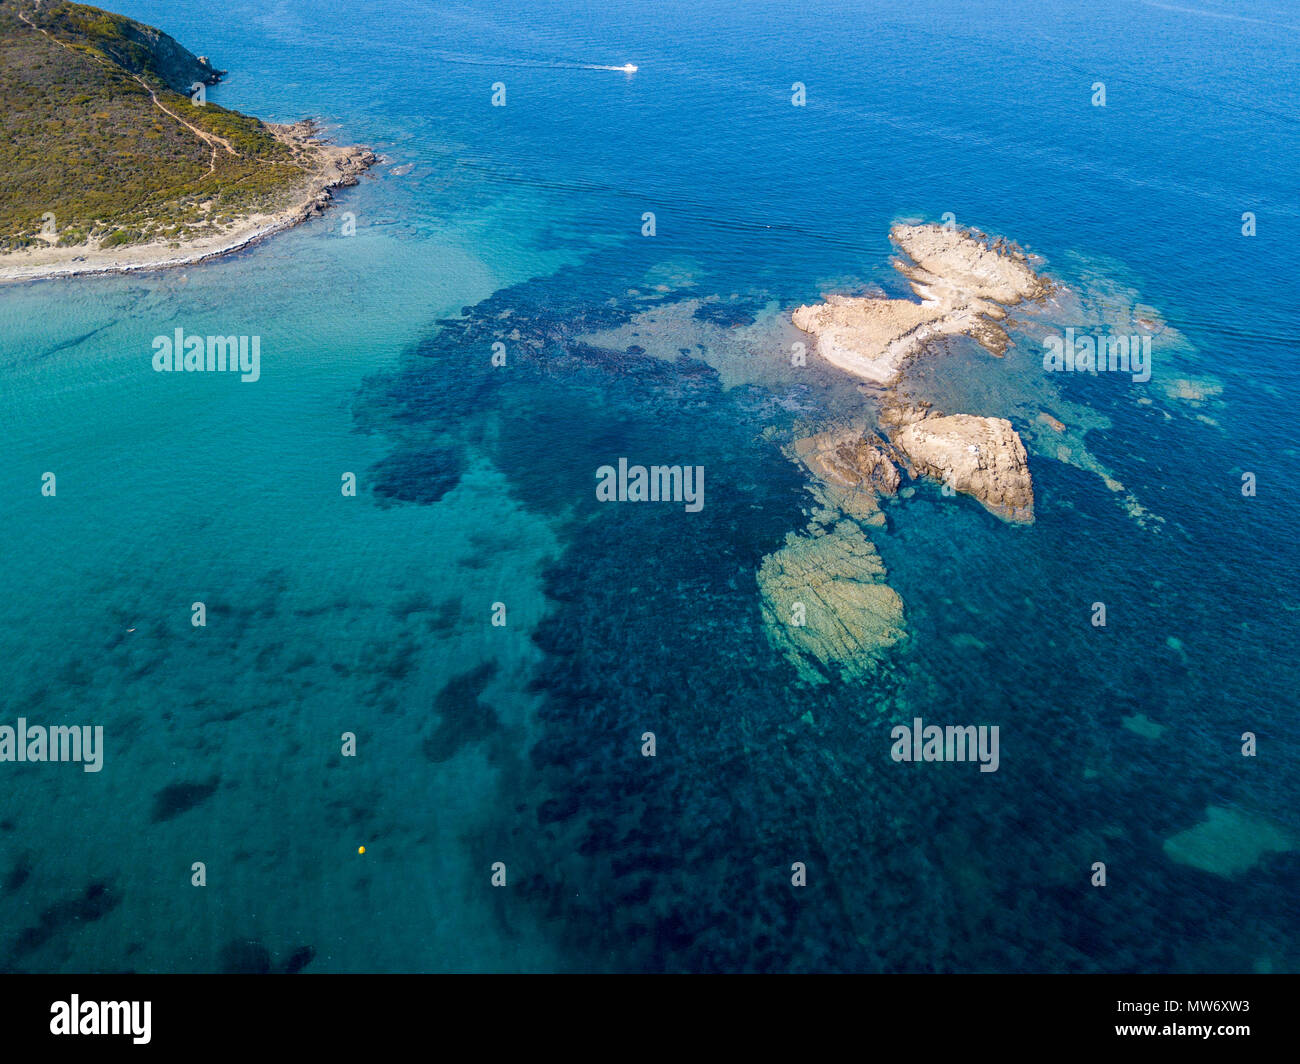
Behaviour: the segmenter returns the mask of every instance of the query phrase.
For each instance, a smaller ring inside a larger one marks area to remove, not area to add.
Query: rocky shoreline
[[[382,159],[365,146],[336,146],[321,137],[317,123],[310,119],[287,125],[265,124],[293,153],[296,161],[306,166],[309,175],[293,195],[293,202],[279,210],[250,214],[224,231],[179,242],[157,242],[106,249],[90,245],[22,249],[0,254],[0,284],[66,277],[151,271],[199,264],[241,251],[273,235],[321,215],[333,203],[336,190],[357,185],[362,175]]]

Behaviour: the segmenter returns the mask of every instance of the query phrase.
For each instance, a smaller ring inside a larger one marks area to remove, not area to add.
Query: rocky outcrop
[[[829,432],[797,441],[794,447],[801,458],[822,478],[832,483],[880,494],[892,494],[897,490],[900,480],[899,473],[885,452],[883,443],[877,437],[854,430],[841,432]]]
[[[206,57],[195,56],[166,33],[128,19],[123,19],[123,29],[125,38],[139,47],[134,53],[144,68],[153,72],[172,90],[188,96],[194,83],[215,84],[228,72],[215,68]],[[122,48],[117,58],[125,60],[124,67],[129,64],[132,53]],[[115,50],[111,41],[102,46],[109,52]]]
[[[314,120],[304,119],[292,124],[267,126],[279,140],[290,148],[296,159],[310,174],[311,196],[301,203],[293,219],[293,224],[321,214],[331,203],[333,190],[357,185],[363,173],[378,162],[378,155],[363,146],[339,146],[327,142],[320,137],[319,128]]]
[[[1022,251],[1005,241],[990,241],[981,233],[938,225],[894,225],[890,236],[904,256],[894,261],[895,268],[908,279],[918,300],[830,296],[821,304],[799,307],[791,314],[794,325],[816,338],[818,354],[830,363],[862,379],[881,385],[895,384],[908,360],[921,352],[929,342],[945,336],[970,335],[996,356],[1004,353],[1010,341],[1000,322],[1006,318],[1006,307],[1045,295],[1051,286],[1034,272]]]
[[[862,680],[876,673],[886,650],[906,638],[903,600],[885,581],[884,563],[863,530],[887,522],[878,499],[898,492],[901,477],[896,462],[905,462],[913,476],[930,476],[974,497],[993,513],[1015,523],[1033,521],[1034,500],[1025,447],[1009,421],[1000,418],[940,414],[925,403],[910,405],[898,399],[898,385],[906,363],[932,341],[946,336],[969,335],[999,356],[1010,342],[1002,326],[1007,307],[1049,291],[1017,246],[970,230],[897,225],[890,234],[903,256],[893,264],[909,281],[918,300],[829,296],[822,304],[798,307],[791,316],[795,326],[816,337],[818,353],[828,362],[879,387],[869,391],[880,403],[880,430],[889,441],[858,424],[827,429],[798,439],[786,451],[812,473],[810,522],[805,533],[790,532],[783,546],[762,561],[757,577],[767,634],[807,681],[820,682],[835,674],[847,680]]]
[[[1010,241],[944,225],[896,225],[891,230],[891,238],[901,253],[894,266],[909,282],[918,300],[829,296],[823,304],[799,307],[791,314],[794,325],[816,337],[820,356],[853,375],[883,387],[881,421],[897,428],[890,442],[918,475],[936,477],[954,490],[972,494],[993,513],[1012,521],[1033,521],[1033,494],[1025,447],[1007,420],[962,414],[943,416],[922,407],[904,408],[897,399],[897,387],[906,363],[937,338],[967,334],[996,355],[1002,355],[1010,341],[1002,325],[1009,306],[1044,297],[1052,286],[1030,266],[1027,255]],[[864,441],[835,440],[804,460],[813,472],[830,484],[880,486],[876,471],[890,460],[885,448]]]
[[[906,300],[829,295],[822,304],[798,307],[791,315],[795,326],[815,337],[817,353],[830,364],[864,380],[883,386],[896,381],[906,361],[928,341],[945,333],[943,315],[934,308]]]
[[[266,123],[267,127],[283,143],[289,147],[297,159],[316,171],[317,180],[327,188],[352,186],[358,184],[360,174],[378,162],[378,156],[370,149],[357,145],[341,146],[335,145],[322,138],[317,123],[311,119],[304,119],[294,123],[281,125]]]
[[[895,262],[895,267],[909,279],[918,295],[956,302],[977,299],[1009,306],[1045,295],[1050,287],[1028,264],[1027,256],[1013,244],[1001,238],[991,242],[986,235],[975,230],[937,225],[894,225],[890,237],[912,262]]]
[[[1007,419],[958,414],[926,417],[905,423],[892,437],[893,444],[912,466],[916,474],[934,478],[954,490],[972,495],[995,515],[1014,522],[1032,522],[1034,518],[1033,491],[1026,450],[1018,434]]]

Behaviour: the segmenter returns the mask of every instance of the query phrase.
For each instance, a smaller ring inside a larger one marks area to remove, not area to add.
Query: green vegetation
[[[118,15],[74,3],[0,0],[0,250],[40,244],[44,215],[53,213],[60,245],[95,240],[111,246],[163,238],[179,240],[211,229],[213,222],[286,205],[304,184],[308,169],[290,146],[277,139],[263,122],[211,103],[197,107],[187,95],[193,82],[215,83],[220,73],[161,32]]]

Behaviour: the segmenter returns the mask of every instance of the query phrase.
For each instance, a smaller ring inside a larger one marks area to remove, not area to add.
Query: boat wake
[[[588,70],[609,71],[631,74],[637,72],[638,68],[635,64],[613,65],[579,63],[559,60],[541,60],[521,58],[506,58],[479,56],[442,52],[433,52],[430,57],[436,61],[454,64],[511,68]]]

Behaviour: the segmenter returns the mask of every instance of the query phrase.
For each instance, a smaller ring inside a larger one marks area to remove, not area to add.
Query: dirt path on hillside
[[[212,149],[208,173],[215,173],[219,147],[223,147],[230,155],[238,157],[238,153],[227,139],[197,127],[166,107],[158,98],[155,92],[140,75],[131,75],[149,95],[153,103],[158,109],[190,130]],[[19,19],[54,43],[79,56],[83,55],[65,42],[59,40],[42,27],[36,25],[22,11],[15,12]],[[112,66],[98,57],[91,57],[113,70]]]

